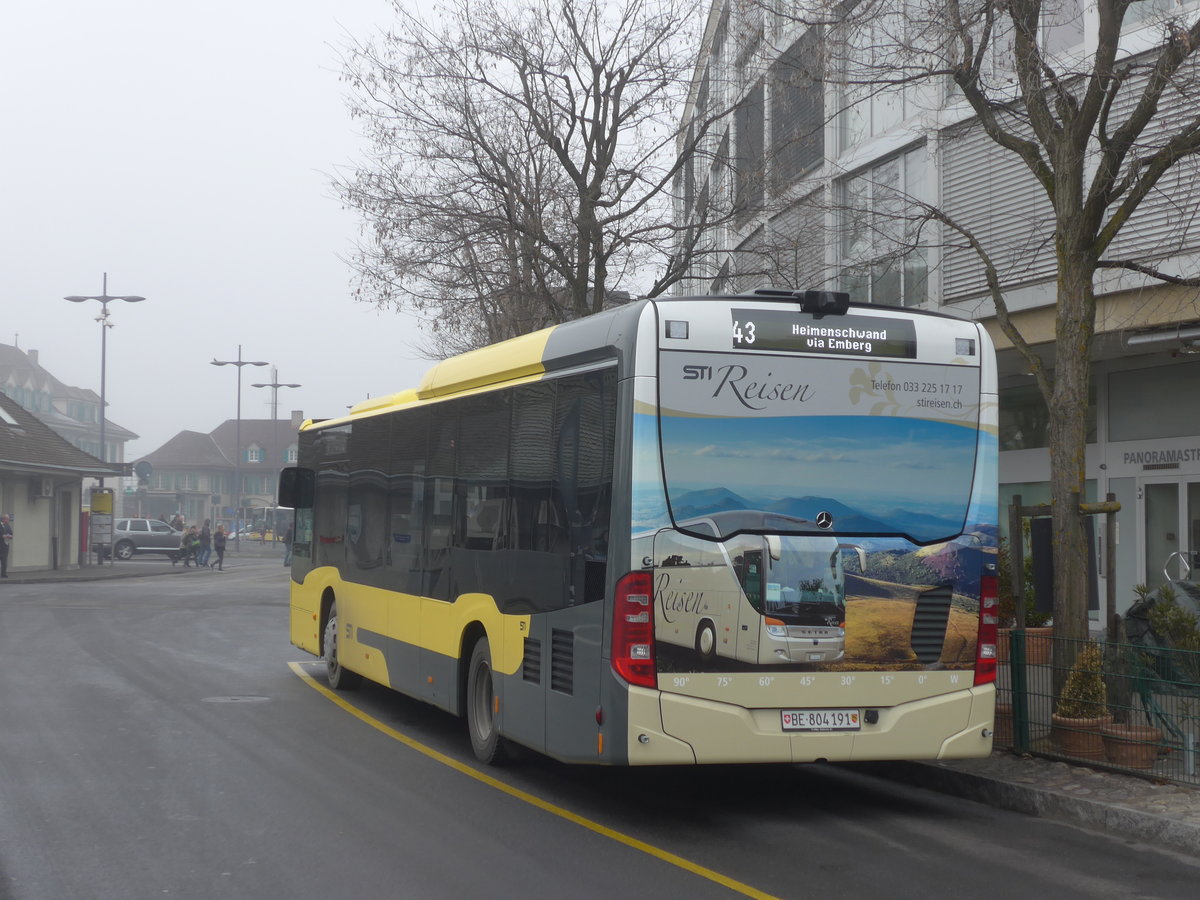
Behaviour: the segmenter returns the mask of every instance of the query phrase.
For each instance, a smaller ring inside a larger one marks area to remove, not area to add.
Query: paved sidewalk
[[[896,780],[1002,808],[1059,821],[1191,855],[1200,858],[1200,791],[1193,788],[1031,756],[1021,756],[1001,749],[985,759],[936,762],[896,762],[864,764],[864,770]]]
[[[865,763],[854,766],[862,771],[998,807],[1059,821],[1200,857],[1200,790],[1031,756],[1019,756],[1007,751],[996,751],[986,759],[937,762],[891,762]],[[4,584],[92,581],[102,579],[207,573],[211,570],[173,566],[167,558],[139,558],[110,565],[93,565],[70,571],[12,573],[0,586],[1,597]],[[282,565],[281,550],[268,546],[243,546],[241,554],[226,553],[226,567]]]
[[[0,589],[6,584],[67,583],[188,573],[210,570],[177,564],[173,565],[167,556],[159,554],[144,554],[129,560],[106,561],[102,564],[93,563],[73,569],[22,571],[9,570],[7,578],[0,583]],[[227,549],[224,564],[226,569],[241,565],[274,563],[282,567],[282,548],[268,544],[261,545],[244,542],[241,551]]]

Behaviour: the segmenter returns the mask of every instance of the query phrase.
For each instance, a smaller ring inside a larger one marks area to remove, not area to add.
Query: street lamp
[[[269,364],[265,361],[242,360],[242,346],[238,344],[238,359],[221,361],[214,358],[210,364],[217,366],[233,365],[237,367],[237,413],[235,431],[235,444],[234,525],[235,550],[240,552],[240,538],[239,515],[241,505],[242,487],[240,475],[240,462],[242,450],[240,437],[241,417],[241,371],[243,366],[250,365],[262,367]]]
[[[279,383],[276,367],[272,366],[272,383],[254,383],[251,387],[260,388],[271,388],[272,392],[271,406],[272,412],[272,451],[275,463],[279,463],[277,440],[277,397],[279,388],[298,388],[302,385],[295,383]],[[278,506],[278,465],[272,465],[272,471],[275,476],[276,504]],[[278,522],[273,520],[274,541],[281,540],[278,531]]]
[[[99,427],[100,441],[100,460],[107,465],[106,437],[106,331],[114,325],[109,318],[108,303],[118,300],[133,303],[145,301],[145,297],[133,295],[107,295],[107,273],[103,273],[102,295],[73,295],[63,298],[70,302],[81,303],[91,300],[101,302],[102,312],[96,319],[101,325],[102,340],[101,345],[100,415]],[[102,488],[105,483],[102,473],[98,480]]]

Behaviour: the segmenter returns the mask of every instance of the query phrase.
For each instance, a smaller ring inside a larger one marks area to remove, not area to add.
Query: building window
[[[256,446],[252,446],[246,450],[246,462],[251,463],[256,463],[263,462],[265,458],[265,451],[261,448]]]
[[[841,151],[849,150],[864,140],[885,133],[898,125],[915,110],[911,110],[910,89],[904,84],[895,84],[901,70],[897,56],[907,44],[904,3],[897,3],[893,9],[882,8],[867,22],[856,20],[849,23],[843,34],[842,88],[839,96],[838,132]]]
[[[824,104],[823,59],[820,46],[821,34],[817,29],[807,33],[773,63],[770,70],[771,86],[771,188],[778,195],[796,180],[822,164],[824,157]]]
[[[999,423],[1000,449],[1004,451],[1043,449],[1049,447],[1049,433],[1050,415],[1040,390],[1034,383],[1019,386],[999,389]],[[1097,420],[1094,383],[1089,388],[1089,396],[1086,414],[1086,442],[1095,443],[1097,439]]]
[[[734,110],[735,135],[736,139],[734,208],[739,226],[763,208],[764,194],[764,150],[765,146],[764,91],[763,83],[759,81],[747,94]]]
[[[1042,10],[1043,26],[1043,35],[1042,44],[1047,54],[1059,54],[1080,46],[1084,39],[1084,16],[1080,0],[1060,0],[1060,2],[1046,5]],[[1131,14],[1134,9],[1152,4],[1143,2],[1130,5]]]
[[[841,239],[839,247],[842,289],[848,291],[853,301],[918,307],[928,299],[927,252],[922,239],[922,226],[928,227],[921,204],[929,197],[926,149],[923,145],[885,161],[843,181],[838,187]]]
[[[289,446],[285,453],[285,462],[288,464],[296,464],[298,459],[298,453],[296,445]]]
[[[1190,0],[1143,0],[1143,2],[1131,3],[1123,23],[1123,31],[1130,31],[1145,25],[1155,25],[1161,27],[1170,19],[1182,19],[1187,13],[1186,8],[1196,5]]]
[[[1112,372],[1108,378],[1108,440],[1125,441],[1186,437],[1196,434],[1195,416],[1179,414],[1181,398],[1194,397],[1196,384],[1200,384],[1200,363],[1183,364]]]

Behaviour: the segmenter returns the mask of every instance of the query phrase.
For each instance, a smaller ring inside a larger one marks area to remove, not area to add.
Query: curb
[[[11,572],[0,585],[7,584],[17,585],[77,583],[183,574],[201,570],[195,567],[167,566],[122,563],[116,566],[104,565],[94,565],[73,569],[49,570],[37,570],[23,573]],[[252,554],[236,556],[226,553],[227,568],[248,564],[257,564],[261,561],[269,563],[274,559],[265,555]]]
[[[894,762],[872,764],[869,770],[894,780],[1009,810],[1078,826],[1123,838],[1130,838],[1194,857],[1200,856],[1200,828],[1190,823],[1109,802],[1104,802],[1032,785],[1005,781],[978,774],[965,772],[934,762]]]

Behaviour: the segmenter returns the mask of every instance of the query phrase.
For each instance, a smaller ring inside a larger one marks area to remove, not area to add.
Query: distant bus
[[[994,705],[998,448],[995,351],[978,323],[905,309],[849,305],[844,294],[802,291],[645,300],[446,360],[432,367],[416,389],[358,404],[345,416],[301,426],[298,466],[283,473],[279,502],[296,507],[290,615],[292,643],[325,659],[329,682],[340,690],[370,679],[465,717],[475,756],[496,763],[515,744],[570,762],[621,765],[972,757],[989,753]]]
[[[247,510],[248,520],[246,527],[249,536],[271,541],[281,541],[286,534],[288,528],[292,523],[294,511],[291,507],[278,506],[274,507],[251,508]]]
[[[725,541],[681,542],[678,553],[668,552],[676,527],[634,536],[634,555],[652,555],[660,561],[654,580],[656,642],[694,649],[703,664],[713,664],[718,656],[763,665],[836,662],[844,657],[846,609],[842,550],[856,550],[861,570],[866,568],[866,554],[859,545],[841,543],[834,537],[805,536],[800,538],[761,531],[780,528],[780,517],[765,514],[751,515],[740,512],[721,512],[677,524],[677,528],[715,538],[724,532],[736,535]],[[812,529],[812,522],[796,521],[787,525]],[[758,531],[746,533],[749,526],[757,526]]]

